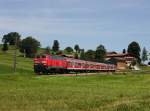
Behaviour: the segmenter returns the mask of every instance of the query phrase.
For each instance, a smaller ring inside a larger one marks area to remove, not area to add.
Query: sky
[[[63,49],[68,46],[74,47],[75,44],[79,44],[80,48],[91,49],[95,50],[98,45],[103,44],[108,51],[116,51],[121,52],[123,48],[127,48],[129,43],[133,41],[139,42],[141,48],[146,47],[150,52],[150,0],[0,0],[0,40],[3,35],[12,32],[16,32],[21,33],[22,39],[28,36],[32,36],[41,42],[42,47],[48,46],[52,47],[53,41],[58,40],[60,44],[60,48]]]

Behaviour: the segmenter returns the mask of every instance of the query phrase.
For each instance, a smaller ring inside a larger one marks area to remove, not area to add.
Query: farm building
[[[117,70],[125,70],[127,66],[126,62],[124,58],[111,58],[107,60],[107,63],[111,64],[115,64],[117,66]]]
[[[117,65],[117,69],[119,70],[123,70],[127,68],[129,65],[130,67],[130,63],[131,64],[134,59],[135,61],[135,57],[133,55],[126,53],[118,54],[115,52],[111,52],[113,53],[107,53],[106,58],[106,59],[108,62],[112,62]]]

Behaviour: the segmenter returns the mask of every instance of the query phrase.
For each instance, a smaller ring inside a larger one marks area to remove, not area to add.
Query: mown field
[[[148,75],[149,68],[142,68],[147,71],[145,75],[144,71],[140,72],[141,73],[132,72],[124,74],[104,75],[98,74],[95,76],[76,76],[72,77],[54,76],[48,76],[46,75],[42,76],[38,76],[33,73],[33,59],[26,59],[22,57],[17,57],[17,72],[12,74],[12,61],[13,55],[12,57],[13,50],[3,54],[0,50],[0,111],[150,111],[150,72]]]

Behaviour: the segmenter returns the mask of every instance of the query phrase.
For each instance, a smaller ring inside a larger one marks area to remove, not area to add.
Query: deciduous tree
[[[94,61],[95,61],[95,51],[91,50],[89,50],[85,52],[85,60]]]
[[[103,45],[99,45],[96,50],[95,54],[95,58],[97,62],[104,62],[105,60],[106,54],[106,50],[104,46]]]
[[[126,49],[123,49],[122,53],[126,53]]]
[[[16,37],[17,39],[17,45],[16,43],[17,47],[19,44],[21,35],[19,33],[15,32],[11,32],[3,36],[2,41],[4,43],[9,43],[9,45],[15,45],[16,41]]]
[[[128,53],[134,55],[137,59],[138,63],[141,63],[140,55],[141,49],[139,43],[138,43],[134,41],[130,43],[128,47]]]
[[[77,43],[74,47],[74,48],[76,52],[76,53],[80,51],[80,48],[78,44]]]
[[[58,52],[59,50],[59,44],[58,40],[54,40],[53,47],[52,45],[52,49],[54,52]]]
[[[146,48],[144,46],[142,53],[142,58],[141,58],[144,63],[147,59],[148,61],[148,56]]]
[[[40,46],[40,42],[34,38],[32,37],[28,37],[24,39],[23,39],[21,43],[19,49],[20,47],[20,52],[27,54],[26,55],[26,57],[33,57],[34,55],[37,51]]]
[[[73,52],[73,48],[69,47],[67,47],[63,50],[68,54],[71,54]]]

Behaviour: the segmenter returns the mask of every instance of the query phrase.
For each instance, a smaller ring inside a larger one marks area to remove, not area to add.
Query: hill
[[[13,71],[13,60],[14,52],[14,48],[12,45],[10,48],[9,46],[9,50],[5,53],[1,51],[3,50],[0,50],[0,59],[1,57],[0,64],[0,68],[1,66],[3,70],[0,70],[0,73],[3,74],[12,73]],[[21,57],[21,53],[20,55],[19,51],[17,51],[17,73],[32,72],[33,74],[33,59],[25,58]],[[1,45],[0,48],[2,47]]]
[[[77,76],[73,77],[53,76],[38,76],[33,73],[33,60],[31,59],[20,57],[19,51],[17,57],[17,73],[12,73],[13,50],[13,46],[7,53],[0,52],[0,107],[0,111],[149,111],[150,109],[150,79],[150,75],[142,73],[141,72],[137,74],[129,73],[125,75],[102,75],[98,74],[95,76]]]

